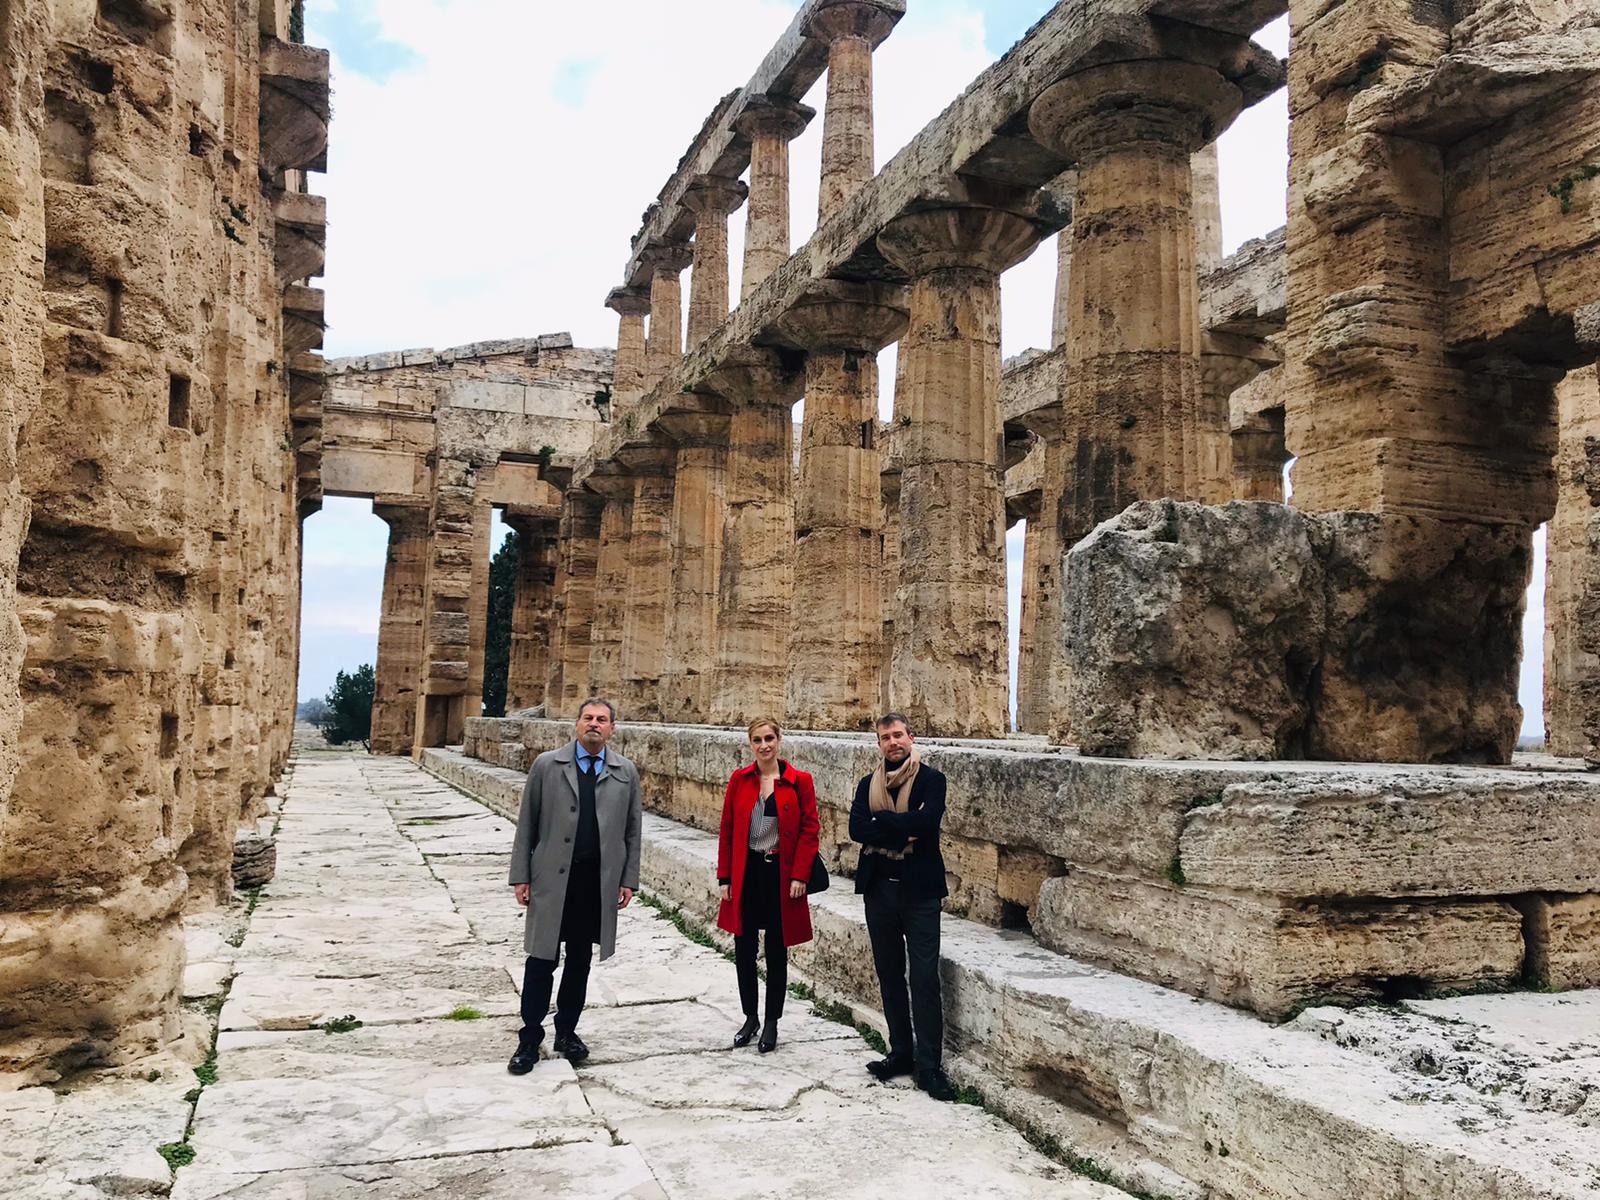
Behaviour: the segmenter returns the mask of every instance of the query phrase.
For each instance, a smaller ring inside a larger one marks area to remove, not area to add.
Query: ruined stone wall
[[[19,158],[21,194],[42,200],[42,235],[30,260],[21,237],[8,240],[4,287],[40,288],[42,325],[29,335],[43,369],[36,387],[5,388],[28,404],[18,438],[21,487],[33,514],[19,557],[16,607],[25,639],[18,774],[0,828],[0,913],[9,952],[0,962],[0,1064],[40,1072],[129,1058],[177,1035],[181,911],[229,895],[233,834],[281,772],[290,746],[298,619],[299,515],[314,499],[303,494],[290,402],[282,315],[285,287],[321,270],[320,200],[305,193],[301,167],[318,167],[326,133],[326,55],[275,41],[282,13],[269,6],[106,0],[52,8],[48,27],[38,6],[0,6],[0,23],[33,22],[35,54],[4,57],[42,102],[38,170]],[[306,118],[291,130],[270,91],[285,73],[294,77],[288,110]],[[25,380],[28,356],[12,351],[9,369]],[[38,225],[21,199],[2,208]],[[27,153],[8,132],[7,154]]]
[[[550,481],[570,472],[609,416],[614,351],[576,348],[565,333],[468,345],[445,350],[419,349],[331,361],[321,434],[321,482],[327,494],[373,498],[375,510],[390,526],[376,675],[372,749],[379,754],[410,753],[415,746],[459,742],[462,721],[481,712],[492,508],[500,507],[528,541],[555,537],[561,494]],[[543,696],[550,641],[548,603],[520,586],[509,693],[521,701]],[[550,573],[549,564],[529,560],[520,569],[519,582],[532,586]]]

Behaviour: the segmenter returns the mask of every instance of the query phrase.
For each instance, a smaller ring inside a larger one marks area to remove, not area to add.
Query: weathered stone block
[[[1436,901],[1335,905],[1286,903],[1270,898],[1122,878],[1090,871],[1075,870],[1043,884],[1034,932],[1051,949],[1275,1018],[1317,998],[1390,999],[1419,995],[1434,990],[1509,986],[1521,976],[1524,950],[1521,915],[1509,903]]]
[[[1313,713],[1307,747],[1311,757],[1335,760],[1410,762],[1455,761],[1507,763],[1523,721],[1517,693],[1523,607],[1531,568],[1531,529],[1475,525],[1369,513],[1331,513],[1314,518],[1326,532],[1327,636],[1311,698]]]
[[[1532,977],[1557,990],[1600,987],[1600,894],[1570,896],[1530,896],[1520,902],[1524,916],[1529,955],[1529,972]]]
[[[1070,733],[1087,754],[1136,757],[1294,758],[1403,762],[1508,762],[1522,718],[1516,697],[1521,616],[1532,547],[1528,530],[1371,513],[1304,514],[1278,505],[1238,502],[1218,508],[1163,501],[1134,505],[1068,552],[1064,574],[1065,609],[1074,615],[1064,637],[1070,679]]]
[[[232,876],[235,889],[243,891],[263,886],[274,879],[276,867],[276,841],[273,837],[240,831],[233,844]]]
[[[1309,714],[1307,690],[1323,631],[1323,574],[1307,517],[1280,505],[1236,502],[1218,509],[1166,501],[1137,504],[1097,529],[1066,556],[1063,609],[1070,615],[1065,635],[1071,682],[1071,735],[1086,754],[1126,757],[1263,759],[1293,757],[1300,751]]]

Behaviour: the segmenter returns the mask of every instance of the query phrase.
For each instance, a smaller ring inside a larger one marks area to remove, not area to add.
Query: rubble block
[[[1066,652],[1071,668],[1071,735],[1085,754],[1138,758],[1274,759],[1299,756],[1309,715],[1309,683],[1323,636],[1323,566],[1312,540],[1315,532],[1305,516],[1278,504],[1236,502],[1220,508],[1171,502],[1136,503],[1070,550],[1065,569]]]
[[[1315,716],[1308,730],[1308,756],[1328,760],[1406,762],[1457,761],[1507,763],[1523,721],[1517,695],[1523,609],[1531,570],[1531,530],[1513,526],[1488,526],[1373,513],[1328,513],[1313,518],[1326,535],[1327,633],[1311,701]]]
[[[1304,513],[1279,505],[1247,501],[1212,507],[1169,501],[1134,504],[1068,551],[1065,568],[1066,611],[1074,614],[1064,638],[1071,679],[1070,734],[1086,754],[1137,758],[1314,759],[1389,762],[1508,762],[1521,721],[1517,684],[1521,616],[1531,560],[1530,534],[1524,529],[1374,513]]]
[[[1575,898],[1600,896],[1600,780],[1575,769],[1127,760],[1092,758],[1033,741],[981,742],[923,739],[923,757],[949,780],[943,841],[950,892],[944,911],[992,926],[1030,930],[1042,946],[1274,1018],[1328,998],[1352,1001],[1515,987],[1533,977],[1585,987],[1589,910]],[[749,759],[742,731],[623,723],[611,744],[641,770],[646,809],[709,835],[717,831],[726,778]],[[822,854],[836,876],[853,876],[859,853],[847,830],[855,784],[877,761],[869,737],[790,732],[782,753],[816,778]],[[565,744],[572,730],[565,721],[503,721],[503,737],[515,730],[529,756]],[[506,785],[514,806],[522,777],[497,767],[478,766]],[[458,755],[436,770],[466,779],[473,769]],[[1539,966],[1546,947],[1553,967]]]
[[[277,859],[275,837],[241,830],[235,839],[233,849],[232,874],[233,887],[241,891],[262,887],[274,879]]]

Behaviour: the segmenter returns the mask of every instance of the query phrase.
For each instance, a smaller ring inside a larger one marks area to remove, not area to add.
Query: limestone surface
[[[1235,503],[1219,508],[1165,502],[1135,505],[1069,551],[1063,573],[1071,623],[1064,635],[1071,683],[1070,734],[1086,753],[1139,757],[1310,758],[1356,761],[1508,762],[1522,721],[1517,698],[1517,636],[1530,564],[1529,539],[1520,531],[1371,513],[1306,514],[1279,505]]]

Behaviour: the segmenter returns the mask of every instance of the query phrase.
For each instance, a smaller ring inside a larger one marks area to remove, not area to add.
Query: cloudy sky
[[[330,357],[568,330],[579,345],[613,346],[617,319],[601,302],[620,277],[639,220],[718,98],[741,85],[793,17],[800,0],[610,0],[574,5],[487,0],[307,0],[307,40],[333,52],[334,120],[328,175],[315,181],[329,205],[326,352]],[[907,16],[875,57],[875,120],[880,167],[1050,8],[1052,0],[909,0]],[[325,693],[336,670],[374,661],[386,530],[365,501],[332,499],[306,525],[301,697]],[[1219,143],[1225,251],[1284,222],[1287,116],[1282,93],[1243,115]],[[1003,277],[1004,354],[1049,344],[1055,256],[1053,240]],[[792,233],[797,248],[815,228],[821,117],[792,146]],[[1523,678],[1530,728],[1539,728],[1537,653]],[[1009,536],[1013,631],[1017,617],[1021,527]],[[735,297],[742,246],[742,213],[729,222]],[[1259,36],[1276,53],[1287,52],[1287,29],[1280,22]],[[880,359],[886,390],[893,378],[893,349]],[[807,102],[823,108],[822,81]],[[1529,612],[1535,637],[1543,617]]]

